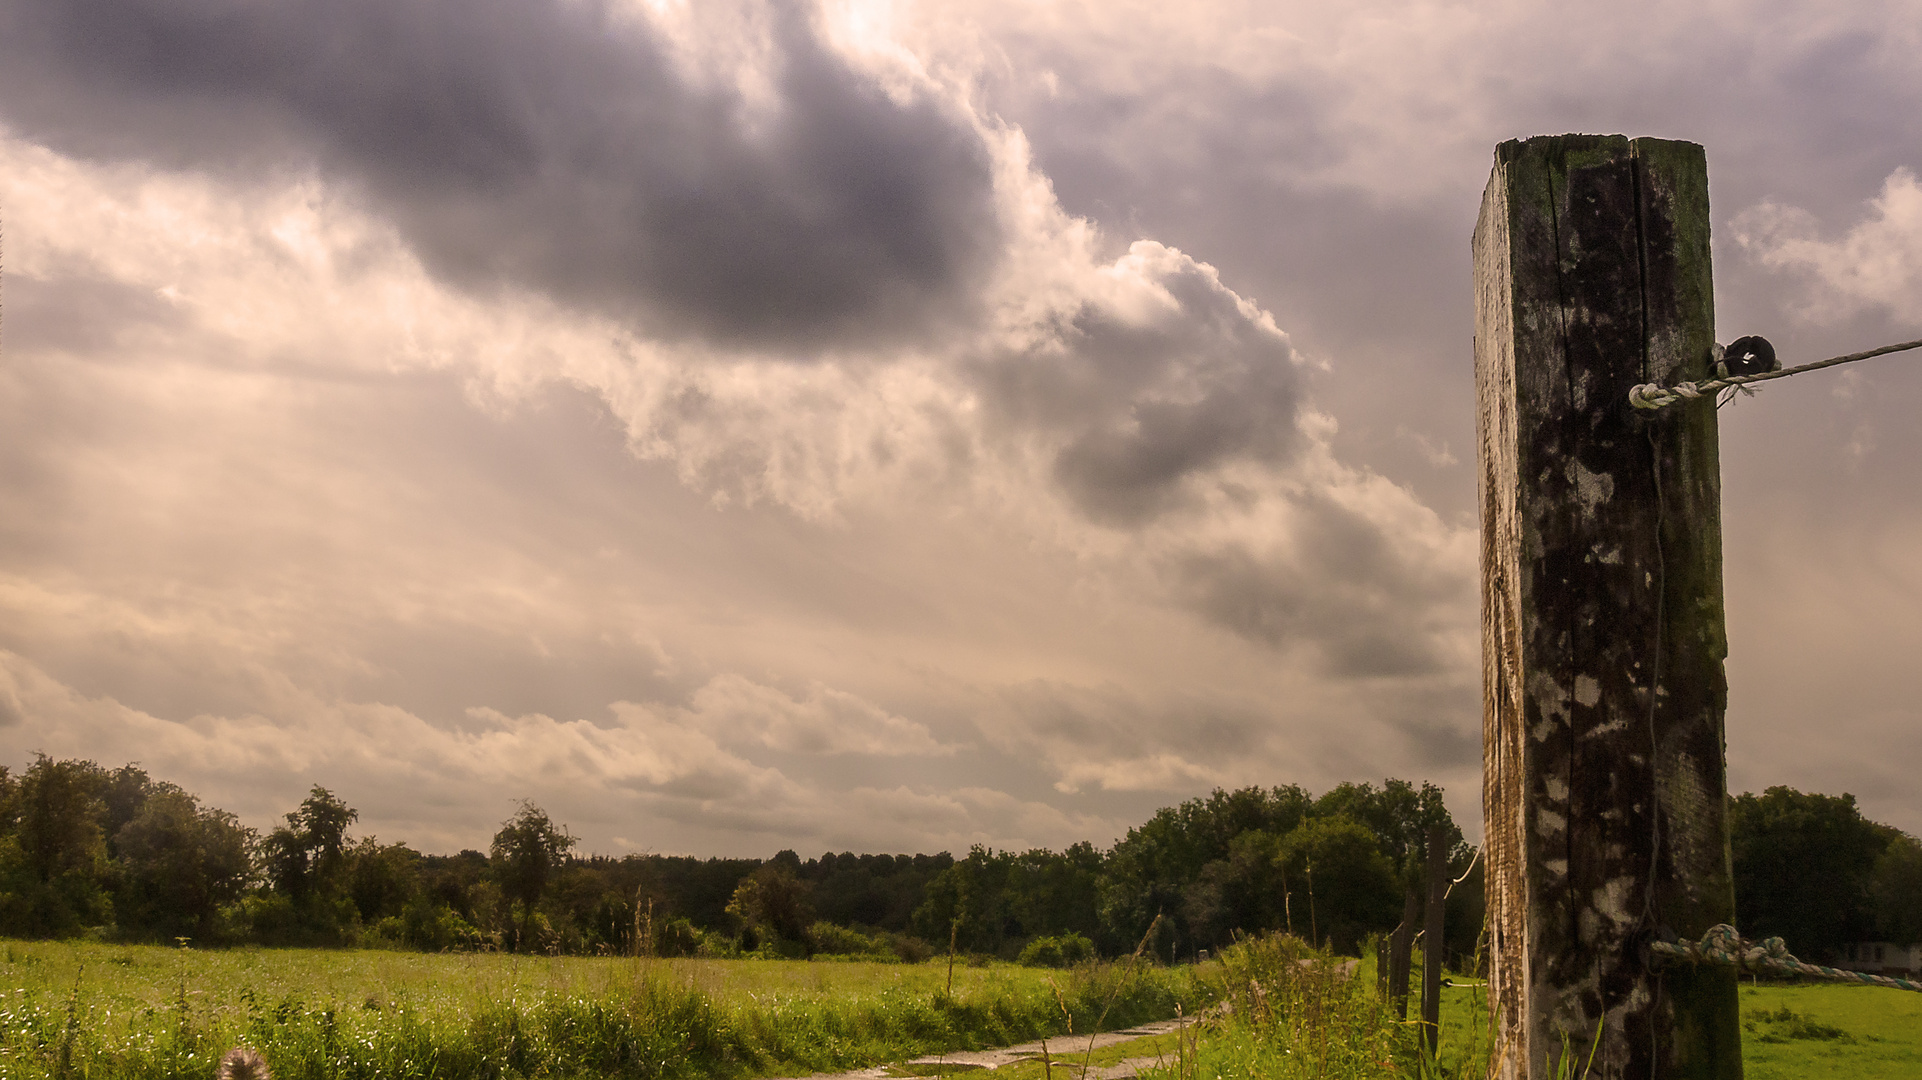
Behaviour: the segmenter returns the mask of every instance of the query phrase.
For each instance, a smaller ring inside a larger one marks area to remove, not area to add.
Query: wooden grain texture
[[[1594,1057],[1596,1077],[1739,1077],[1739,1034],[1733,973],[1653,967],[1645,944],[1654,937],[1693,936],[1734,916],[1724,810],[1723,716],[1726,702],[1715,410],[1706,399],[1650,414],[1626,404],[1632,384],[1703,377],[1714,346],[1706,167],[1699,145],[1658,140],[1569,135],[1501,145],[1474,237],[1477,313],[1476,362],[1483,526],[1484,801],[1492,998],[1497,1007],[1494,1076],[1549,1077],[1564,1050]]]

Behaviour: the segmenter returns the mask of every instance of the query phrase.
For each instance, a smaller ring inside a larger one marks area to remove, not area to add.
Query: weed
[[[1762,1042],[1786,1042],[1792,1040],[1814,1040],[1836,1042],[1854,1042],[1856,1038],[1842,1028],[1818,1022],[1784,1004],[1775,1009],[1751,1009],[1743,1025],[1746,1032],[1756,1035]]]

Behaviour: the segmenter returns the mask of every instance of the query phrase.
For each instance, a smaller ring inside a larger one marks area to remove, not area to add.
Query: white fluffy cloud
[[[1904,168],[1890,174],[1868,208],[1869,213],[1840,236],[1824,239],[1813,213],[1770,201],[1745,210],[1734,220],[1737,241],[1766,267],[1797,272],[1814,287],[1799,307],[1799,315],[1814,323],[1835,323],[1867,309],[1878,309],[1896,323],[1922,327],[1922,185],[1912,170]]]

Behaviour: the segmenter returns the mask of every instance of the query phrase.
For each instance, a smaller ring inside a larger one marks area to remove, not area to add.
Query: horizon
[[[1698,12],[1658,5],[1131,5],[510,0],[178,6],[158,0],[0,1],[0,754],[131,762],[267,829],[318,783],[360,810],[363,833],[425,851],[473,849],[526,797],[609,853],[1104,847],[1155,811],[1220,788],[1432,779],[1466,834],[1481,837],[1479,627],[1469,238],[1498,142],[1574,129],[1698,141],[1708,150],[1719,341],[1765,334],[1787,366],[1919,336],[1922,305],[1922,123],[1919,0],[1856,8],[1751,2]],[[1854,793],[1865,817],[1922,835],[1922,711],[1906,675],[1922,639],[1922,363],[1906,353],[1771,385],[1720,413],[1729,662],[1728,789]]]

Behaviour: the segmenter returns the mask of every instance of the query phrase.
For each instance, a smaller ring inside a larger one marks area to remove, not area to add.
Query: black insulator
[[[1743,336],[1725,347],[1722,361],[1729,376],[1755,375],[1777,370],[1779,366],[1774,348],[1768,340],[1759,336]]]

